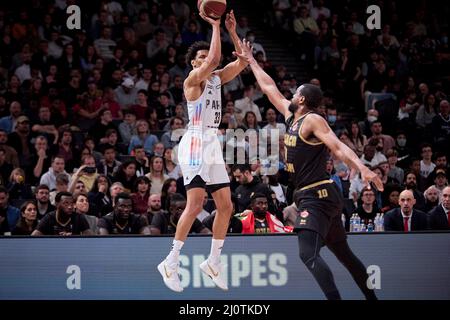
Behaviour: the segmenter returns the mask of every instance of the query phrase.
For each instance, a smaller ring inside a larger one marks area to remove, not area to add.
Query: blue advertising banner
[[[194,236],[189,238],[182,250],[180,271],[184,293],[174,293],[165,287],[156,267],[169,251],[172,237],[111,237],[29,238],[4,237],[0,239],[0,299],[54,299],[159,300],[163,299],[202,300],[208,299],[227,300],[275,300],[324,299],[322,292],[309,272],[298,257],[297,237],[293,235],[267,236],[231,236],[226,239],[222,260],[227,266],[228,292],[224,292],[214,286],[211,280],[202,274],[198,266],[208,255],[210,248],[210,236]],[[380,299],[450,299],[450,233],[441,233],[375,234],[350,234],[348,240],[351,248],[367,267],[370,283]],[[363,299],[363,296],[347,271],[327,248],[322,248],[321,255],[332,270],[343,299]]]

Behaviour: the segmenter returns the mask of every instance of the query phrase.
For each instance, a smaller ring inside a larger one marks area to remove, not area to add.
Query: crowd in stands
[[[190,70],[190,63],[185,61],[186,50],[195,41],[208,40],[211,34],[207,24],[198,16],[195,1],[98,0],[87,2],[68,0],[36,0],[0,6],[0,235],[143,234],[173,234],[178,220],[186,205],[186,193],[176,156],[177,144],[188,121],[186,102],[183,93],[183,82]],[[364,219],[372,219],[379,212],[387,213],[399,207],[401,190],[411,190],[415,201],[414,209],[437,214],[428,214],[425,229],[449,229],[450,221],[441,219],[450,209],[449,167],[450,145],[449,65],[448,28],[441,28],[433,7],[419,7],[401,18],[394,1],[378,1],[385,4],[381,31],[365,28],[364,9],[352,1],[324,1],[276,0],[260,7],[274,27],[283,31],[301,58],[308,62],[310,82],[321,87],[325,93],[320,112],[341,140],[360,156],[364,163],[379,174],[385,185],[385,192],[365,188],[359,176],[331,156],[326,168],[346,199],[344,214],[348,218],[356,212]],[[296,218],[284,160],[284,119],[262,94],[249,67],[235,79],[223,87],[222,120],[219,129],[233,193],[234,212],[227,231],[235,233],[289,232]],[[285,96],[290,99],[299,84],[283,65],[273,66],[262,46],[257,46],[247,17],[237,15],[237,33],[252,40],[257,60],[275,80]],[[190,231],[210,234],[215,214],[212,199],[207,196],[201,213]],[[66,6],[78,3],[82,13],[82,29],[69,30],[66,25]],[[222,65],[232,60],[232,43],[224,27],[222,33]],[[252,156],[251,151],[255,145],[263,146],[266,155]],[[235,143],[235,129],[241,129],[247,134]],[[243,154],[245,164],[236,164],[239,154]],[[391,94],[381,98],[372,94]],[[344,117],[351,110],[352,118]]]

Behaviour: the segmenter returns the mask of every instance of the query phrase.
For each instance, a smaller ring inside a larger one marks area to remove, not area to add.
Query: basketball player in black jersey
[[[304,84],[298,88],[291,101],[287,100],[278,89],[272,78],[266,74],[253,57],[250,43],[244,40],[241,54],[235,54],[242,58],[247,60],[262,90],[268,97],[271,102],[285,117],[287,126],[285,137],[287,169],[290,174],[293,190],[293,197],[298,209],[298,214],[295,227],[298,237],[300,258],[313,275],[324,293],[327,299],[341,299],[340,294],[335,284],[331,270],[319,254],[320,248],[325,244],[348,270],[367,299],[376,299],[374,291],[368,288],[366,282],[368,277],[366,269],[362,263],[351,251],[346,240],[346,234],[341,221],[341,216],[343,205],[343,198],[338,189],[326,172],[326,161],[329,157],[328,149],[338,158],[352,168],[360,172],[363,180],[369,187],[372,182],[379,191],[383,190],[383,184],[376,174],[363,165],[355,153],[339,140],[330,128],[324,118],[315,112],[322,99],[322,92],[317,86],[310,84]]]

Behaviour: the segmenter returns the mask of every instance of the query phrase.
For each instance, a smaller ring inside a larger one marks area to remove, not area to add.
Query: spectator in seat
[[[372,188],[371,189],[364,187],[361,192],[361,200],[360,198],[361,203],[357,206],[356,212],[361,219],[362,222],[367,225],[370,220],[374,221],[376,214],[380,212],[376,202],[376,197],[375,199],[376,194]]]
[[[435,186],[431,186],[425,190],[424,195],[425,199],[425,203],[424,212],[429,212],[437,206],[439,205],[439,201],[441,192]]]
[[[132,136],[131,139],[128,151],[130,153],[136,145],[140,145],[144,147],[146,154],[152,154],[153,146],[158,142],[158,138],[154,135],[150,133],[149,127],[148,123],[144,120],[138,120],[136,124],[137,130],[137,135]]]
[[[150,193],[150,182],[148,178],[144,176],[141,176],[136,179],[133,189],[133,193],[131,197],[133,204],[133,212],[136,214],[145,215],[147,212]]]
[[[269,187],[265,184],[263,184],[260,178],[252,175],[250,165],[245,164],[243,165],[236,165],[232,167],[232,171],[233,175],[236,180],[240,185],[236,188],[235,192],[237,200],[236,205],[236,212],[241,213],[249,208],[250,202],[250,198],[253,193],[261,193],[265,195],[267,199],[271,199],[272,192]],[[269,203],[269,210],[270,212],[274,211],[273,204],[272,207]]]
[[[127,109],[129,108],[136,103],[138,90],[135,88],[134,81],[130,78],[126,78],[122,81],[121,86],[120,86],[115,89],[116,99],[117,103],[120,105],[121,109]]]
[[[92,233],[89,227],[89,224],[84,215],[74,214],[74,204],[72,194],[68,192],[61,192],[57,194],[55,199],[56,203],[56,211],[50,213],[43,217],[40,221],[36,229],[32,232],[31,236],[52,235],[66,236],[75,235],[91,235]]]
[[[38,184],[41,177],[43,173],[47,172],[51,166],[52,160],[51,156],[51,152],[49,148],[47,138],[41,135],[35,138],[34,145],[34,151],[30,158],[30,167],[26,168],[27,182],[28,182],[34,185]]]
[[[147,97],[148,99],[148,95],[147,90],[140,89],[137,94],[136,104],[134,104],[130,107],[130,111],[131,111],[136,115],[136,119],[139,120],[144,120],[146,119],[149,107]]]
[[[42,135],[49,141],[53,144],[57,144],[59,134],[54,123],[51,118],[50,107],[46,105],[42,105],[39,109],[38,114],[38,118],[31,128],[33,135],[37,136]]]
[[[422,159],[420,162],[420,176],[426,179],[430,173],[434,170],[436,166],[432,161],[433,152],[432,145],[428,143],[423,143],[420,148]]]
[[[74,214],[79,214],[84,216],[88,222],[90,230],[91,230],[92,234],[97,234],[98,232],[97,225],[98,219],[95,215],[90,215],[90,207],[87,193],[83,192],[78,192],[73,195],[74,202]]]
[[[392,186],[386,186],[384,194],[388,196],[386,198],[382,203],[386,204],[380,211],[381,213],[385,213],[395,208],[399,207],[399,201],[400,189],[399,187],[395,185],[390,185]]]
[[[162,212],[161,201],[161,194],[153,194],[148,197],[147,211],[146,214],[149,225],[151,225],[154,216],[157,214]]]
[[[177,190],[178,186],[177,185],[177,181],[172,178],[168,178],[164,183],[160,194],[161,202],[162,209],[168,211],[168,199],[171,195],[175,193],[179,193]]]
[[[68,176],[63,173],[61,173],[56,176],[56,189],[52,190],[49,194],[49,199],[50,203],[54,208],[55,203],[55,199],[56,195],[60,192],[68,192],[69,190],[69,176]],[[50,211],[54,211],[55,207],[53,210]],[[38,203],[38,207],[39,209],[39,205]],[[47,185],[42,185],[45,186]]]
[[[98,223],[99,233],[100,235],[119,234],[138,234],[149,235],[150,233],[146,217],[142,215],[135,215],[132,211],[132,201],[129,194],[121,192],[116,197],[112,212],[99,219]]]
[[[19,117],[22,116],[22,109],[21,105],[18,101],[14,101],[10,103],[9,112],[10,116],[6,116],[0,119],[0,129],[5,131],[8,134],[12,133],[15,129]]]
[[[425,206],[425,199],[422,192],[417,188],[417,176],[414,172],[409,172],[406,176],[405,184],[405,188],[412,191],[414,196],[415,202],[415,208],[420,210],[424,210]]]
[[[26,183],[26,178],[24,170],[20,168],[17,168],[12,171],[9,179],[8,190],[11,199],[16,200],[25,200],[32,199],[33,195],[32,190],[30,184]]]
[[[137,130],[136,115],[133,111],[129,110],[124,112],[124,121],[119,124],[119,132],[121,136],[123,143],[126,145],[130,144],[131,138],[132,136],[137,135]]]
[[[12,230],[14,230],[15,226],[20,218],[20,213],[18,208],[14,207],[9,204],[9,194],[6,188],[0,185],[0,235],[10,234]]]
[[[385,231],[401,231],[405,232],[425,230],[428,228],[427,223],[427,217],[425,213],[421,211],[414,208],[414,205],[416,201],[413,194],[410,190],[405,190],[400,193],[399,202],[400,208],[396,208],[392,210],[387,212],[384,216],[384,227]]]
[[[180,217],[186,206],[186,201],[185,197],[180,194],[175,193],[170,196],[168,202],[168,211],[163,211],[154,215],[151,226],[151,235],[170,234],[175,234],[178,222]],[[193,224],[189,233],[209,234],[212,232],[202,224],[200,220],[196,219]]]
[[[134,187],[137,178],[136,173],[136,165],[134,160],[127,160],[120,165],[113,179],[113,181],[122,183],[122,184],[124,188],[124,192],[129,193],[131,193]]]
[[[110,129],[114,129],[117,133],[117,128],[115,124],[113,123],[112,112],[107,109],[102,109],[99,113],[99,118],[95,124],[93,125],[89,131],[89,136],[93,138],[96,145],[98,145],[102,143],[106,143],[106,132]]]
[[[441,200],[441,204],[437,206],[429,212],[429,226],[431,230],[450,230],[450,188],[448,185],[442,192]]]
[[[55,156],[52,161],[51,167],[49,169],[46,173],[42,175],[40,182],[40,184],[45,184],[50,188],[48,189],[52,190],[56,189],[56,176],[61,173],[66,174],[69,178],[69,182],[70,180],[70,176],[65,170],[65,163],[63,158],[61,157]]]
[[[360,158],[363,163],[367,166],[374,167],[378,165],[379,163],[387,161],[386,157],[380,152],[377,150],[378,140],[374,139],[364,147],[363,155]]]
[[[244,97],[235,101],[235,116],[238,123],[242,123],[244,119],[245,115],[248,111],[252,111],[256,116],[257,123],[262,121],[261,113],[258,106],[254,103],[253,99],[255,91],[253,84],[248,86],[244,88]]]
[[[177,116],[176,116],[172,118],[171,118],[169,124],[170,122],[170,130],[164,133],[161,138],[161,142],[164,144],[164,148],[174,148],[178,143],[182,135],[181,129],[183,129],[185,125],[185,123],[183,119]]]
[[[153,156],[150,161],[150,171],[148,174],[144,175],[150,180],[151,184],[151,188],[150,193],[152,194],[157,193],[161,193],[164,182],[168,179],[169,179],[169,176],[164,173],[164,160],[162,157],[158,156]]]
[[[48,186],[46,185],[40,185],[36,187],[35,192],[35,197],[37,208],[37,216],[38,220],[42,219],[46,214],[55,210],[55,206],[51,204],[50,199],[50,191]],[[61,182],[59,181],[62,179],[66,179],[67,183],[66,182],[66,187],[68,184],[68,180],[66,176],[64,175],[58,175],[56,181],[57,186],[57,190],[58,190],[58,186]],[[67,187],[66,190],[67,192]]]
[[[87,155],[82,158],[81,165],[73,175],[69,186],[69,190],[72,186],[71,183],[76,183],[78,180],[83,182],[88,193],[91,190],[98,175],[94,156],[91,155]]]
[[[389,169],[387,174],[388,178],[395,179],[399,184],[403,184],[404,178],[404,170],[398,167],[397,168],[398,156],[398,152],[394,149],[389,149],[386,154],[386,157],[388,161]]]
[[[170,178],[178,179],[182,174],[181,169],[179,165],[173,162],[172,153],[172,148],[166,148],[164,151],[164,169],[167,174]]]
[[[113,179],[116,174],[121,163],[120,161],[116,160],[116,151],[115,147],[109,144],[105,144],[101,146],[101,147],[103,154],[103,159],[100,160],[100,162],[97,167],[97,171],[99,174],[103,174],[107,176],[109,179]]]
[[[386,135],[382,133],[383,128],[381,122],[379,121],[375,121],[371,123],[371,129],[372,135],[368,142],[370,145],[371,140],[377,138],[382,140],[382,150],[378,150],[380,151],[384,154],[390,149],[394,147],[395,146],[395,142],[393,138],[389,135]]]
[[[143,176],[148,173],[149,173],[150,169],[150,163],[149,159],[146,154],[145,151],[144,147],[140,145],[135,145],[133,149],[133,153],[135,157],[136,169],[136,176],[141,177],[139,176]]]
[[[436,152],[435,154],[435,158],[434,162],[436,166],[434,170],[430,173],[427,179],[427,185],[431,185],[433,184],[436,177],[437,170],[444,170],[444,172],[448,173],[450,168],[448,166],[447,156],[442,152]],[[449,180],[450,176],[448,174],[447,176],[447,180]]]
[[[12,164],[13,167],[19,167],[19,160],[17,152],[14,148],[9,145],[8,144],[8,136],[5,130],[1,129],[0,130],[0,146],[5,152],[5,161],[8,163]]]
[[[443,190],[448,184],[447,174],[445,170],[443,169],[437,169],[435,175],[434,181],[434,185],[432,185],[438,189],[440,194],[441,194]]]
[[[37,207],[34,201],[30,200],[25,202],[20,209],[20,213],[21,215],[19,220],[12,232],[13,235],[30,235],[36,228],[38,224],[37,211]]]
[[[99,174],[96,179],[92,188],[88,195],[91,210],[98,218],[105,215],[112,211],[112,199],[110,193],[111,183],[109,178],[105,175]],[[122,192],[123,188],[120,187],[117,193]]]
[[[242,220],[242,234],[252,234],[275,233],[284,233],[284,226],[282,222],[277,219],[274,215],[267,211],[268,207],[268,203],[267,198],[264,194],[258,193],[254,193],[250,200],[251,202],[251,209]]]
[[[279,136],[284,136],[284,135],[286,131],[286,124],[277,122],[277,114],[274,108],[273,107],[269,107],[266,111],[266,120],[268,124],[262,128],[268,130],[269,134],[271,130],[278,130],[279,132]]]
[[[31,157],[33,153],[33,147],[31,143],[31,136],[30,121],[27,116],[19,116],[16,123],[15,130],[8,135],[8,143],[11,147],[15,148],[19,157],[19,162],[21,167],[24,168],[28,167],[31,163]]]

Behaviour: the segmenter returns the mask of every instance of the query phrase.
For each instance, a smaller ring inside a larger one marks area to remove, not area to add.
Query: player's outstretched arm
[[[370,186],[371,181],[379,191],[383,191],[383,184],[378,175],[367,168],[350,148],[338,139],[327,123],[324,118],[317,114],[310,114],[304,121],[302,128],[302,135],[305,136],[312,134],[325,144],[330,150],[338,158],[351,168],[361,172],[361,176],[364,183]]]
[[[246,60],[238,57],[238,59],[226,65],[223,69],[216,71],[216,73],[221,79],[222,85],[230,81],[236,77],[240,72],[242,72],[248,64]],[[239,38],[236,31],[236,22],[233,10],[226,14],[225,25],[228,31],[234,45],[235,51],[241,53],[242,51],[242,43]]]
[[[220,19],[216,20],[210,18],[206,16],[202,13],[199,15],[206,21],[211,24],[213,29],[210,47],[207,57],[205,59],[204,63],[202,63],[200,67],[195,69],[190,72],[183,85],[188,88],[198,85],[209,77],[214,70],[219,66],[221,54],[220,26]]]
[[[278,89],[274,81],[262,68],[253,57],[252,48],[249,42],[244,39],[241,46],[242,50],[242,53],[237,52],[233,52],[233,54],[241,58],[246,60],[249,64],[254,74],[261,89],[268,97],[270,101],[278,110],[287,119],[291,114],[289,110],[290,101],[285,98]]]
[[[241,44],[242,44],[236,31],[236,21],[233,10],[230,11],[230,12],[226,14],[225,23],[226,28],[229,34],[234,46],[236,52],[241,53],[242,51]]]

